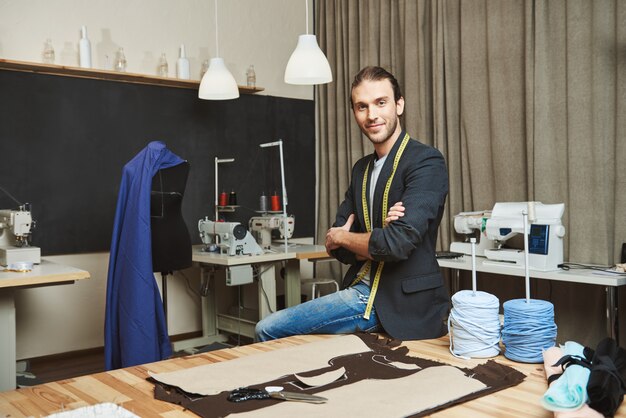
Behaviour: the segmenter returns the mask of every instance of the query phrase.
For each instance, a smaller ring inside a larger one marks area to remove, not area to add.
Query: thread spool
[[[514,361],[529,363],[543,363],[543,351],[556,345],[557,326],[554,322],[554,305],[548,301],[533,299],[514,299],[503,303],[504,317],[504,326],[502,332],[502,341],[505,346],[504,356]]]
[[[537,220],[536,216],[535,203],[534,201],[529,201],[530,202],[527,202],[528,220],[531,224],[532,223]]]
[[[235,191],[231,191],[228,200],[228,204],[232,206],[238,205],[237,204],[237,197]]]
[[[263,191],[262,193],[259,200],[259,205],[260,211],[265,212],[267,212],[269,209],[269,201],[268,196],[265,195]]]
[[[224,191],[220,193],[218,202],[219,204],[219,206],[224,206],[228,205],[228,194]]]
[[[448,320],[448,327],[450,335],[450,352],[457,357],[466,358],[485,358],[497,356],[500,352],[499,345],[500,338],[499,301],[497,297],[486,292],[470,290],[462,290],[452,296],[452,308]]]
[[[273,211],[277,212],[281,210],[280,200],[279,196],[275,193],[276,194],[271,195],[271,211]]]

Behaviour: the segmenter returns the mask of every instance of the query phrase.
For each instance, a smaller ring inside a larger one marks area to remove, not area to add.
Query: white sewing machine
[[[214,222],[205,217],[205,219],[200,219],[198,223],[198,228],[201,240],[207,247],[213,243],[213,237],[219,237],[219,243],[217,243],[220,253],[231,256],[236,255],[252,255],[263,254],[263,250],[257,243],[249,232],[244,226],[237,222]]]
[[[471,247],[470,238],[476,238],[476,256],[480,256],[484,257],[485,250],[496,248],[496,244],[492,239],[488,239],[485,233],[486,220],[491,216],[491,211],[476,211],[474,212],[462,212],[454,216],[454,228],[457,233],[465,235],[465,242],[452,242],[450,246],[450,251],[464,254],[471,255]]]
[[[262,248],[270,249],[272,238],[272,231],[276,230],[280,233],[280,238],[284,239],[286,236],[287,240],[293,236],[295,225],[295,221],[293,216],[288,216],[284,217],[283,215],[276,216],[272,215],[264,215],[250,218],[249,223],[249,228]]]
[[[508,202],[504,203],[496,203],[491,213],[491,217],[486,220],[485,230],[487,238],[495,241],[498,245],[498,249],[488,249],[484,251],[488,263],[518,267],[524,267],[524,249],[502,248],[502,244],[514,236],[525,232],[523,213],[524,211],[528,214],[529,232],[528,238],[529,256],[529,268],[533,270],[548,271],[557,270],[559,264],[563,263],[563,238],[565,234],[565,228],[562,224],[561,219],[564,212],[564,204],[543,204],[539,202]]]
[[[33,225],[31,212],[22,206],[17,210],[6,209],[0,211],[0,264],[4,266],[8,266],[19,262],[40,263],[40,248],[29,246],[29,238]]]

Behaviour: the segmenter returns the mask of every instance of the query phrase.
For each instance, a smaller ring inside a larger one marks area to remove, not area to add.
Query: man
[[[257,338],[262,341],[299,334],[320,333],[340,333],[384,331],[394,338],[403,340],[436,338],[446,333],[444,319],[448,310],[449,300],[435,256],[438,227],[442,216],[448,188],[448,179],[444,160],[439,151],[412,139],[402,130],[399,119],[404,110],[404,99],[394,75],[379,67],[366,67],[356,75],[352,85],[351,102],[356,122],[374,146],[375,152],[359,160],[353,167],[351,183],[339,208],[334,226],[327,231],[326,250],[341,262],[351,265],[344,278],[340,291],[273,314],[258,323],[256,329]]]

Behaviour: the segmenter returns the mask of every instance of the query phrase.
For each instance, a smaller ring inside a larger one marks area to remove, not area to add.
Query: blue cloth
[[[559,411],[576,410],[582,407],[588,401],[588,397],[586,388],[590,373],[590,369],[577,365],[572,365],[567,367],[562,376],[549,386],[542,399],[542,403],[545,408],[552,411]]]
[[[373,332],[380,330],[380,325],[374,308],[372,309],[369,321],[363,318],[370,292],[370,288],[365,284],[359,283],[354,286],[286,309],[275,312],[257,323],[255,333],[258,341],[266,341],[293,335],[316,334],[342,334],[353,333],[358,331]]]
[[[109,262],[105,319],[105,366],[107,370],[162,360],[172,355],[162,302],[152,269],[150,207],[150,195],[153,176],[161,169],[172,167],[185,161],[167,149],[163,142],[153,141],[124,166],[116,210]]]
[[[578,343],[574,341],[568,341],[561,345],[559,345],[564,355],[569,355],[576,356],[582,359],[585,359],[584,351],[585,347]]]
[[[577,365],[569,365],[558,379],[549,386],[542,399],[542,405],[547,409],[553,411],[563,411],[576,410],[580,408],[588,402],[587,385],[590,374],[590,369]],[[564,355],[576,356],[585,360],[584,351],[584,347],[578,343],[573,341],[569,341],[560,347]]]

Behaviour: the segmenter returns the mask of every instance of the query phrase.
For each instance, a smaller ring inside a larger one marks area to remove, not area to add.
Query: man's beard
[[[362,129],[362,131],[368,138],[373,144],[380,144],[384,143],[390,139],[391,139],[395,132],[399,122],[399,118],[397,116],[389,127],[390,128],[387,132],[387,135],[383,138],[376,138],[381,132],[377,133],[373,135],[375,137],[370,136],[366,130]],[[385,125],[386,129],[387,125]]]

